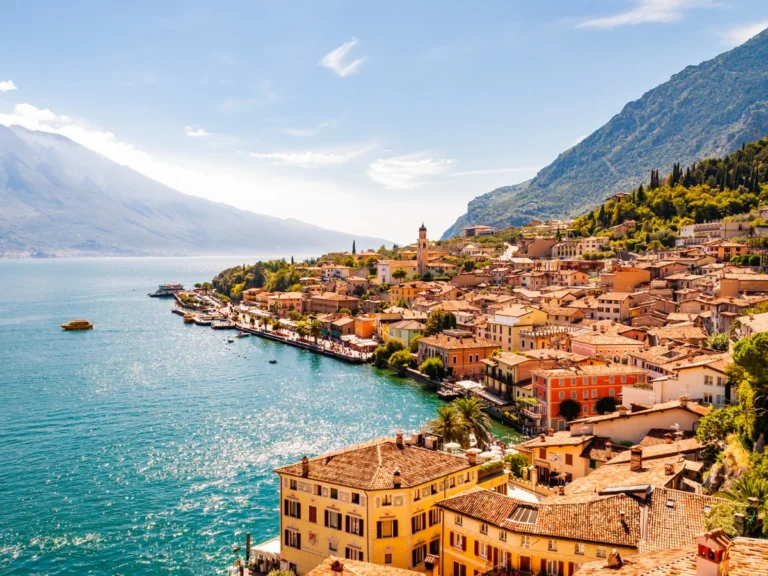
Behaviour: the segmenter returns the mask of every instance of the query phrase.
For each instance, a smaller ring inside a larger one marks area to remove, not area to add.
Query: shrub
[[[441,359],[436,357],[425,359],[419,367],[419,371],[423,374],[432,379],[438,380],[445,377],[445,370]]]

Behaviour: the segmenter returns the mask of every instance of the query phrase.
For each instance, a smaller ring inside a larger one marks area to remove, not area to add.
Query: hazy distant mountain
[[[660,169],[662,174],[670,172],[674,161],[686,166],[701,158],[723,156],[747,142],[755,141],[754,130],[762,136],[768,131],[768,29],[743,45],[697,66],[690,66],[628,105],[605,125],[575,146],[564,152],[551,164],[540,171],[533,179],[518,185],[503,187],[478,197],[469,203],[468,212],[444,233],[444,238],[457,235],[465,225],[482,224],[500,227],[525,224],[529,219],[580,215],[618,191],[627,191],[648,180],[651,169]]]
[[[386,242],[381,239],[351,235],[321,228],[292,219],[282,219],[261,215],[181,193],[87,149],[64,137],[48,133],[31,131],[15,126],[8,128],[0,125],[0,254],[36,251],[52,254],[113,255],[281,254],[288,257],[292,254],[318,254],[328,251],[350,250],[354,238],[358,248],[377,248]]]

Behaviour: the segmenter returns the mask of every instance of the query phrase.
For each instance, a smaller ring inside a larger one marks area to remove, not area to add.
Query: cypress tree
[[[636,200],[637,198],[637,205],[641,204],[645,202],[646,196],[644,189],[642,185],[640,185],[637,191]]]
[[[604,228],[606,227],[605,221],[606,217],[605,208],[605,204],[601,205],[598,217],[601,227]]]
[[[356,247],[355,240],[353,240],[352,253],[354,256],[356,253]]]

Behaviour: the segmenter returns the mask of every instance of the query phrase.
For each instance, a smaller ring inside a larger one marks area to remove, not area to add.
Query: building
[[[377,266],[377,282],[380,284],[392,284],[415,279],[421,276],[419,273],[419,265],[417,260],[380,260]],[[394,271],[399,269],[405,270],[406,275],[402,280],[391,276]]]
[[[466,237],[474,237],[478,236],[491,235],[496,233],[495,228],[489,226],[481,225],[472,226],[463,228],[463,235]]]
[[[597,306],[593,311],[593,318],[597,320],[612,320],[618,322],[622,322],[630,318],[630,311],[632,294],[625,292],[609,292],[598,296],[598,302]]]
[[[272,312],[276,313],[281,317],[285,317],[289,311],[295,311],[302,313],[304,304],[304,295],[300,292],[279,292],[269,294],[267,301],[268,309]]]
[[[347,266],[332,264],[326,264],[321,267],[321,278],[324,283],[334,279],[347,279],[350,275],[350,268]]]
[[[427,274],[429,263],[429,242],[427,238],[427,230],[423,222],[419,229],[419,234],[417,244],[417,256],[418,272],[421,277]]]
[[[548,314],[539,309],[529,306],[515,305],[496,311],[487,322],[486,333],[489,339],[504,351],[509,352],[521,349],[520,332],[533,326],[546,324]]]
[[[308,300],[308,312],[318,314],[330,314],[338,312],[343,309],[352,311],[358,308],[359,300],[357,297],[339,294],[332,292],[324,292],[320,294],[312,295]]]
[[[531,374],[532,370],[540,366],[541,362],[534,359],[508,352],[502,352],[492,358],[488,358],[482,361],[485,367],[483,375],[483,385],[496,395],[509,400],[516,400],[520,397],[532,397]]]
[[[405,344],[408,348],[416,336],[421,336],[425,327],[424,323],[414,320],[403,320],[388,325],[388,338],[396,338],[402,340]]]
[[[446,330],[439,334],[422,338],[418,342],[418,362],[421,363],[428,358],[437,357],[441,359],[445,368],[449,374],[457,378],[472,377],[480,377],[483,371],[483,360],[488,358],[492,352],[498,349],[498,345],[490,341],[475,337],[471,332],[463,330]]]
[[[610,272],[603,272],[600,276],[602,286],[609,292],[623,292],[630,293],[634,292],[636,288],[651,281],[651,273],[649,270],[632,266],[618,266],[613,268]]]
[[[610,237],[596,237],[592,236],[585,238],[577,238],[564,240],[556,244],[552,249],[552,257],[556,259],[575,258],[579,258],[588,253],[599,252],[607,249],[610,242]]]
[[[247,305],[256,305],[262,300],[261,295],[266,294],[266,290],[259,288],[249,288],[251,289],[244,290],[241,294],[242,298],[242,302]]]
[[[643,342],[624,336],[618,334],[605,332],[601,330],[593,330],[592,332],[588,332],[572,336],[571,341],[571,351],[578,354],[601,360],[609,359],[615,362],[620,362],[629,354],[633,352],[640,351],[644,346]]]
[[[437,449],[439,441],[438,437],[416,434],[408,441],[400,433],[394,438],[381,438],[301,461],[275,470],[280,478],[280,497],[281,505],[280,528],[282,547],[280,556],[297,575],[305,574],[319,565],[330,555],[405,569],[425,570],[427,554],[440,555],[441,514],[434,504],[479,484],[492,488],[505,487],[507,479],[505,474],[481,478],[473,456],[456,456]]]
[[[394,567],[389,565],[383,565],[344,558],[331,555],[305,575],[308,576],[423,576],[423,573]],[[353,555],[352,550],[349,555]]]
[[[720,239],[725,240],[736,237],[743,236],[748,236],[750,233],[750,226],[748,222],[738,222],[713,221],[681,226],[675,242],[676,246],[681,246],[698,245],[714,239]]]
[[[567,400],[572,400],[578,403],[584,417],[597,414],[597,402],[601,399],[607,397],[617,398],[621,391],[623,385],[641,384],[645,382],[645,371],[639,368],[617,364],[610,365],[587,365],[565,368],[537,369],[532,372],[533,391],[538,403],[534,410],[541,416],[540,427],[544,429],[566,430],[567,421],[560,413],[560,405]]]

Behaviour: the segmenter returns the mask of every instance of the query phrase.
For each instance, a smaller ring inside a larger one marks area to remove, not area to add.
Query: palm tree
[[[718,493],[717,496],[733,501],[746,503],[748,498],[752,497],[757,498],[760,503],[765,502],[768,498],[768,481],[764,478],[754,476],[748,473],[735,481],[730,489]]]
[[[460,398],[453,401],[453,405],[467,424],[474,435],[479,447],[483,448],[488,445],[491,428],[491,419],[485,411],[485,406],[476,398]]]
[[[437,408],[437,417],[433,420],[427,423],[427,427],[429,431],[442,437],[445,443],[455,442],[465,447],[469,447],[469,436],[471,431],[471,427],[453,405],[444,405]]]
[[[321,333],[323,328],[322,322],[316,319],[311,321],[309,328],[310,333],[313,337],[316,345],[317,344],[317,340]]]

